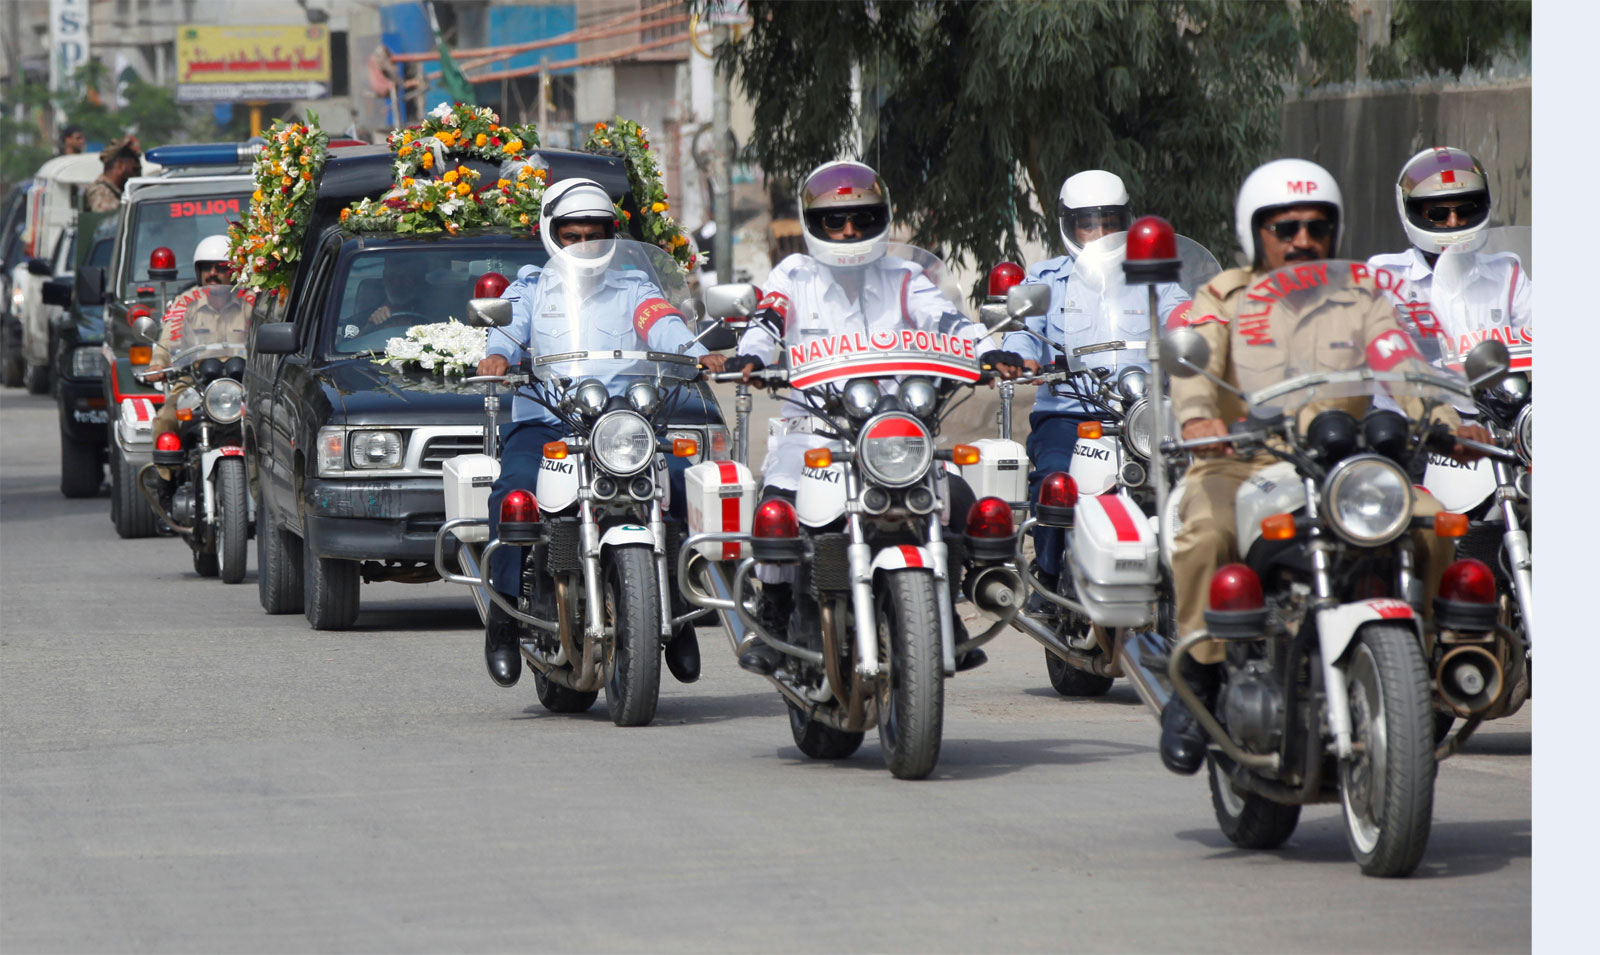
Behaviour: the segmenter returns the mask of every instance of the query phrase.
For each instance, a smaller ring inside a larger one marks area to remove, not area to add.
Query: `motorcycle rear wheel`
[[[553,713],[568,714],[585,713],[591,708],[598,698],[598,691],[580,692],[561,685],[548,679],[536,670],[533,675],[537,697],[546,710]]]
[[[792,735],[797,747],[809,758],[834,760],[847,758],[855,753],[864,740],[864,732],[845,732],[808,718],[795,704],[786,702]]]
[[[608,677],[606,693],[611,717],[616,726],[645,726],[653,720],[658,702],[661,663],[660,604],[653,552],[647,545],[632,544],[612,547],[606,556],[602,597],[605,625],[615,632],[608,644],[606,658]]]
[[[249,530],[248,515],[249,501],[243,459],[235,457],[225,457],[217,462],[214,477],[218,516],[217,527],[217,549],[220,560],[220,578],[224,583],[235,584],[242,581],[246,572]]]
[[[1216,756],[1208,754],[1208,775],[1214,812],[1221,830],[1231,843],[1244,849],[1261,850],[1274,849],[1286,842],[1297,827],[1302,807],[1274,802],[1254,793],[1239,794],[1235,792]]]
[[[1347,669],[1353,741],[1362,747],[1356,755],[1339,763],[1340,788],[1346,832],[1352,852],[1364,874],[1381,877],[1408,876],[1421,861],[1430,835],[1435,773],[1433,708],[1427,673],[1412,630],[1390,624],[1368,624],[1361,629],[1350,649]]]
[[[218,576],[220,569],[218,555],[214,549],[208,551],[203,544],[191,544],[192,549],[193,567],[196,574],[204,578],[214,578]],[[204,533],[203,528],[196,528],[195,535],[200,535]]]
[[[1046,650],[1045,653],[1047,671],[1052,687],[1061,695],[1067,697],[1098,697],[1106,694],[1114,683],[1114,679],[1078,669]]]
[[[922,779],[936,767],[941,748],[944,687],[940,633],[940,608],[931,570],[906,569],[884,573],[878,588],[877,604],[880,659],[888,671],[879,677],[877,714],[880,745],[890,772],[899,779]]]

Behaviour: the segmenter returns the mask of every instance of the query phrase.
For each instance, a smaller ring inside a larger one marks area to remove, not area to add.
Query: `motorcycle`
[[[1016,606],[1018,583],[1011,561],[1016,533],[1011,505],[997,496],[971,503],[964,536],[945,537],[950,507],[945,464],[976,464],[981,453],[971,445],[935,450],[940,421],[969,388],[986,379],[974,343],[949,334],[903,330],[848,331],[785,346],[787,365],[755,373],[767,387],[790,389],[790,400],[805,405],[818,446],[807,451],[794,502],[775,495],[756,505],[757,483],[737,461],[690,468],[689,536],[678,556],[679,583],[690,603],[718,611],[737,655],[760,640],[782,653],[782,665],[766,677],[785,700],[794,744],[810,759],[842,759],[852,755],[875,724],[887,767],[897,778],[923,779],[936,767],[942,739],[945,678],[955,675],[957,659],[998,635]],[[758,563],[792,572],[795,602],[784,637],[762,624],[771,597],[751,582]],[[710,315],[743,325],[757,308],[758,291],[750,285],[724,285],[707,290]],[[973,637],[953,615],[952,596],[959,591],[997,622]],[[892,246],[889,254],[914,262],[938,285],[943,263],[925,251]]]
[[[668,560],[680,546],[663,518],[670,502],[666,456],[690,457],[699,454],[698,441],[669,434],[673,412],[681,405],[701,398],[689,385],[701,375],[695,357],[648,350],[643,331],[651,321],[677,314],[690,300],[680,268],[656,246],[625,240],[608,240],[576,247],[585,258],[607,261],[605,282],[618,275],[653,283],[656,292],[617,328],[568,295],[549,300],[534,322],[531,363],[504,376],[467,378],[492,387],[485,401],[488,420],[484,453],[452,457],[444,466],[447,519],[435,535],[435,566],[443,580],[470,586],[483,614],[490,600],[526,628],[519,650],[533,671],[538,700],[551,713],[580,713],[589,710],[603,687],[616,726],[648,726],[656,713],[663,646],[704,611],[674,615]],[[501,505],[498,539],[488,536],[488,495],[499,473],[496,384],[554,413],[567,435],[545,446],[536,488],[512,490]],[[528,548],[515,605],[485,583],[492,553],[503,547]],[[512,319],[512,301],[500,298],[474,298],[468,305],[469,322],[498,334]],[[540,286],[585,289],[598,280],[570,262],[550,262]],[[459,543],[460,571],[446,565],[452,538]]]
[[[1448,538],[1465,532],[1464,515],[1414,516],[1409,472],[1427,453],[1453,444],[1448,428],[1376,408],[1359,421],[1343,408],[1323,410],[1301,431],[1298,412],[1315,401],[1416,398],[1425,409],[1471,400],[1472,386],[1494,379],[1496,372],[1468,369],[1474,378],[1426,363],[1414,339],[1393,329],[1342,358],[1344,370],[1294,373],[1247,395],[1213,377],[1212,381],[1244,398],[1252,416],[1226,437],[1164,442],[1164,450],[1181,451],[1221,442],[1244,454],[1268,454],[1278,459],[1243,482],[1236,497],[1237,549],[1243,561],[1221,567],[1210,582],[1206,627],[1180,639],[1162,655],[1135,641],[1121,648],[1142,697],[1159,713],[1167,687],[1183,700],[1214,746],[1207,758],[1213,806],[1224,835],[1243,848],[1272,848],[1290,837],[1304,804],[1338,800],[1352,853],[1366,875],[1404,876],[1420,862],[1429,836],[1436,761],[1450,754],[1433,746],[1429,677],[1423,653],[1423,592],[1410,532],[1418,528]],[[1364,263],[1328,261],[1285,267],[1251,286],[1290,320],[1339,295],[1361,308],[1382,296]],[[1433,610],[1440,644],[1476,640],[1493,627],[1494,587],[1473,561],[1460,559],[1445,568]],[[1209,636],[1225,644],[1222,685],[1209,708],[1178,665],[1191,648]],[[1175,377],[1203,374],[1210,350],[1198,332],[1185,328],[1170,332],[1161,344],[1161,368]]]
[[[169,401],[175,402],[178,429],[156,437],[151,460],[139,469],[134,480],[157,517],[162,520],[191,547],[195,572],[202,577],[218,577],[229,585],[243,581],[254,520],[254,506],[246,476],[241,422],[246,343],[230,340],[244,332],[241,323],[236,332],[225,335],[186,325],[168,367],[141,375],[147,381],[164,382]],[[148,475],[158,467],[166,467],[174,477],[169,501],[152,489]],[[134,335],[145,342],[156,342],[161,328],[148,314],[135,320]]]
[[[1081,421],[1070,469],[1045,476],[1019,541],[1036,525],[1064,528],[1062,573],[1054,589],[1038,578],[1019,550],[1017,557],[1025,589],[1044,598],[1040,610],[1025,602],[1011,624],[1044,646],[1048,677],[1058,693],[1071,697],[1103,696],[1122,673],[1115,650],[1119,644],[1153,627],[1170,636],[1171,590],[1156,561],[1155,494],[1150,447],[1156,403],[1149,390],[1147,345],[1153,326],[1149,315],[1163,306],[1146,289],[1128,283],[1124,274],[1128,233],[1119,233],[1090,242],[1075,262],[1067,294],[1072,311],[1060,320],[1117,332],[1122,338],[1072,348],[1069,355],[1022,323],[1024,315],[1006,316],[1004,329],[1022,329],[1048,343],[1057,354],[1054,365],[1016,383],[1050,388],[1053,394],[1080,402],[1093,420]],[[1180,263],[1178,283],[1188,300],[1221,269],[1213,256],[1197,242],[1175,235],[1175,254]],[[1182,322],[1188,301],[1171,308],[1169,321]],[[1168,461],[1169,484],[1181,473],[1182,461]],[[1048,308],[1048,289],[1034,294]],[[1002,408],[1002,426],[1010,420],[1009,408]],[[1019,309],[1022,299],[1029,287],[1019,287]]]

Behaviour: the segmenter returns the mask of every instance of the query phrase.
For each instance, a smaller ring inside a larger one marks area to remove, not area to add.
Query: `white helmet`
[[[1119,224],[1112,232],[1126,232],[1131,221],[1130,198],[1123,181],[1116,175],[1103,170],[1088,170],[1076,174],[1065,180],[1059,194],[1057,211],[1059,231],[1071,255],[1076,259],[1084,250],[1075,238],[1074,221],[1080,216],[1091,218],[1095,224],[1102,222],[1105,215],[1115,215]]]
[[[597,222],[605,227],[607,240],[615,238],[616,210],[609,195],[601,185],[589,179],[573,178],[562,180],[549,187],[544,196],[540,213],[540,234],[542,243],[549,254],[552,267],[572,269],[577,276],[589,276],[604,271],[614,251],[614,245],[607,243],[602,253],[586,257],[573,254],[560,246],[555,235],[560,223],[569,220],[585,220]]]
[[[1402,224],[1412,244],[1425,253],[1438,254],[1446,248],[1469,243],[1487,228],[1491,207],[1491,196],[1484,170],[1474,158],[1464,150],[1447,147],[1424,149],[1403,166],[1396,184],[1396,202]],[[1438,199],[1467,200],[1458,210],[1466,224],[1447,230],[1441,222],[1432,221],[1422,212],[1425,201]]]
[[[1301,205],[1324,205],[1335,225],[1329,253],[1336,255],[1342,232],[1342,197],[1338,184],[1327,170],[1315,163],[1301,159],[1278,159],[1260,166],[1249,175],[1241,186],[1236,203],[1236,234],[1241,248],[1250,258],[1252,265],[1260,261],[1260,252],[1256,240],[1257,226],[1265,213]]]
[[[798,200],[804,237],[809,255],[829,268],[859,268],[878,260],[886,253],[892,221],[892,208],[887,187],[873,169],[861,163],[850,161],[834,161],[819,166],[808,175],[799,192]],[[838,219],[840,229],[848,216],[861,237],[843,241],[830,241],[825,230],[828,220]]]
[[[228,261],[230,257],[229,252],[229,238],[224,234],[215,234],[203,238],[196,246],[192,257],[192,261],[197,271],[201,262],[209,262]]]

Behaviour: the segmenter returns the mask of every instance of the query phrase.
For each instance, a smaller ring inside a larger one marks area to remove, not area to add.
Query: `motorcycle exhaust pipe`
[[[1468,717],[1484,712],[1498,700],[1505,688],[1504,671],[1496,657],[1482,646],[1459,646],[1442,657],[1436,672],[1436,683],[1441,699],[1460,716]]]
[[[1018,574],[1005,564],[980,568],[974,567],[966,575],[963,588],[968,599],[982,611],[999,616],[1007,615],[1020,603],[1022,582]]]

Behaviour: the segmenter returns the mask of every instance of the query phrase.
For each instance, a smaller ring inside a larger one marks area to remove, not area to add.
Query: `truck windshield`
[[[333,282],[326,311],[331,329],[324,337],[326,353],[333,357],[384,351],[389,338],[403,337],[412,326],[465,320],[467,303],[479,278],[489,272],[499,273],[512,282],[523,265],[542,266],[548,256],[540,242],[505,235],[484,239],[460,239],[398,245],[363,250],[345,257]]]
[[[134,203],[130,231],[132,247],[124,280],[126,298],[135,295],[138,287],[149,287],[154,284],[148,274],[150,253],[157,248],[166,247],[174,253],[178,270],[178,280],[168,283],[169,294],[194,282],[193,253],[200,240],[210,235],[226,234],[229,222],[240,222],[248,209],[249,196],[246,191],[235,194],[197,195],[154,197]]]

